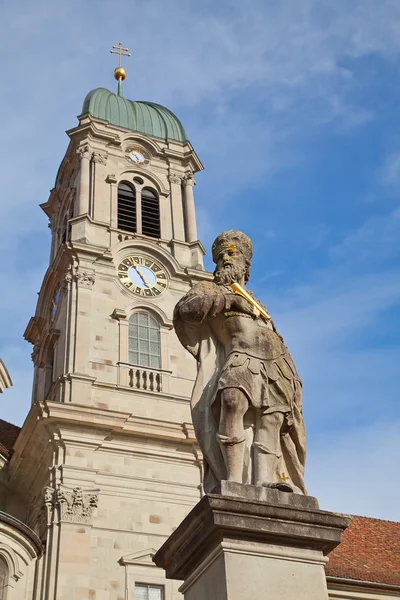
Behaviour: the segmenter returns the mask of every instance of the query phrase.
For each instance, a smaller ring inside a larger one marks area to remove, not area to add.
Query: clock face
[[[130,161],[138,165],[143,164],[148,162],[148,157],[145,153],[141,148],[131,146],[126,149],[125,154],[126,158]]]
[[[127,257],[121,261],[118,267],[118,277],[125,287],[131,291],[136,295],[142,297],[151,297],[158,296],[166,290],[168,283],[168,278],[165,269],[156,261],[149,257],[141,255],[133,255]]]

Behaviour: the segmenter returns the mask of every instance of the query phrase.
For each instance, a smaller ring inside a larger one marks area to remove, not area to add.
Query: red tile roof
[[[21,428],[6,421],[0,419],[0,445],[4,448],[9,452],[10,452],[14,444],[19,433]]]
[[[375,519],[367,517],[354,516],[348,529],[344,532],[342,544],[329,554],[329,561],[326,567],[326,576],[400,586],[400,523]]]

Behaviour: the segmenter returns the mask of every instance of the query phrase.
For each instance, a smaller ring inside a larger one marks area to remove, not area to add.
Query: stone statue
[[[212,254],[216,267],[213,281],[198,282],[178,303],[174,312],[174,326],[181,343],[198,361],[198,372],[191,400],[192,417],[196,435],[204,457],[204,491],[210,493],[221,480],[225,480],[275,488],[286,492],[307,493],[304,485],[305,433],[302,412],[301,382],[290,354],[264,307],[245,286],[249,278],[252,244],[250,239],[240,231],[232,230],[220,234],[213,243]],[[232,285],[247,294],[248,300],[232,290]]]

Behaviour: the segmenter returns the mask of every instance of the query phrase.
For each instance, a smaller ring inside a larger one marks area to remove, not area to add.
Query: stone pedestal
[[[342,533],[350,523],[350,519],[343,515],[319,510],[316,498],[286,493],[275,490],[223,481],[214,492],[203,497],[156,554],[153,559],[156,565],[165,569],[167,578],[185,581],[180,589],[186,600],[327,600],[328,596],[324,568],[327,561],[326,555],[340,543]]]

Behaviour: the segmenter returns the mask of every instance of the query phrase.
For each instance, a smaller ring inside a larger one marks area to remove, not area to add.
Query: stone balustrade
[[[135,390],[145,391],[157,393],[165,392],[169,392],[169,385],[170,371],[163,370],[123,363],[119,363],[119,372],[118,383],[123,386],[127,386]]]

